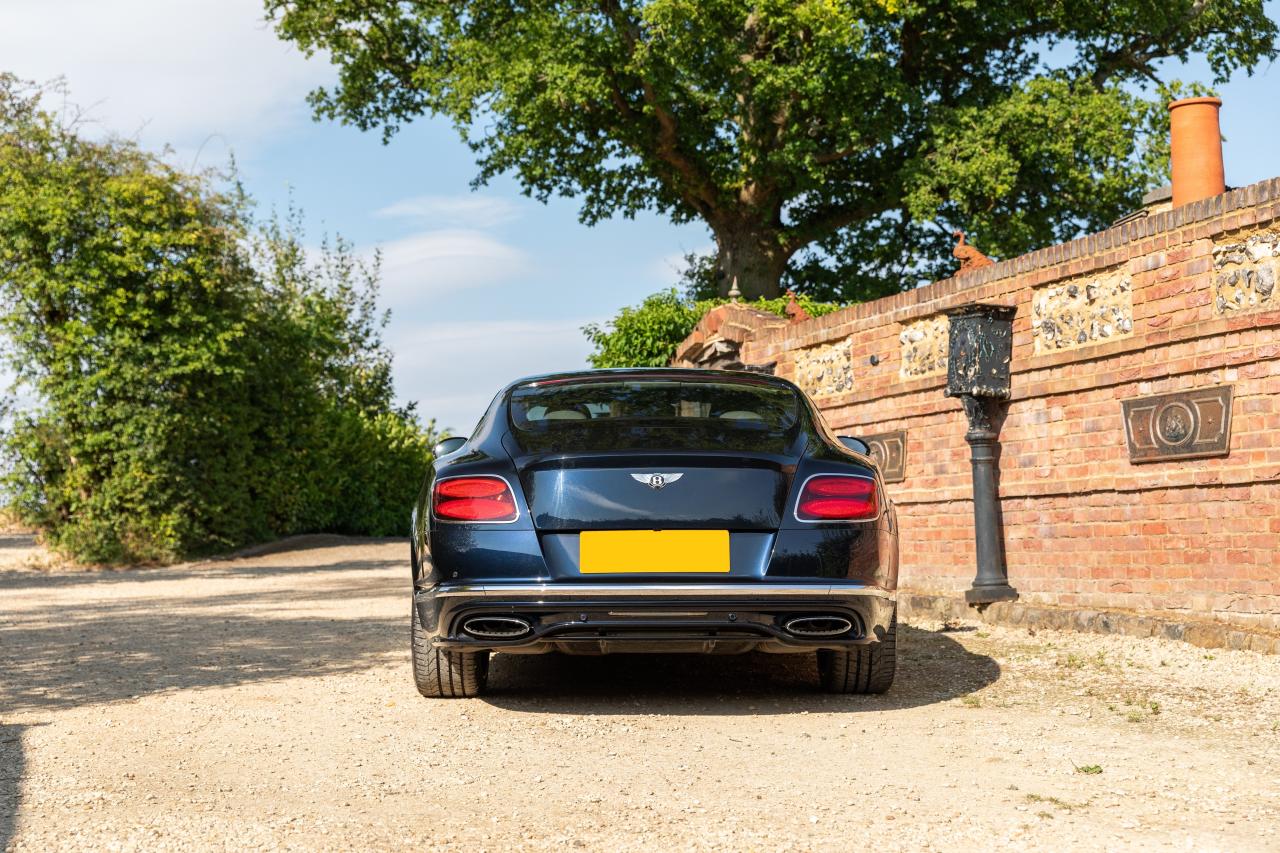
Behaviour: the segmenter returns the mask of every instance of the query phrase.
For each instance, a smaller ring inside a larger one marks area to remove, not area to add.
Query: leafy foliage
[[[302,531],[398,534],[428,461],[433,429],[392,404],[390,358],[379,338],[386,317],[376,311],[377,267],[362,265],[343,241],[325,246],[313,262],[304,252],[297,218],[254,225],[243,192],[215,189],[210,176],[183,174],[125,141],[91,141],[39,107],[40,92],[0,76],[0,298],[7,359],[22,393],[6,438],[5,488],[19,516],[42,527],[53,546],[90,562],[160,561]]]
[[[625,307],[605,325],[590,324],[582,329],[595,348],[587,358],[595,368],[660,367],[670,364],[677,347],[691,332],[706,312],[729,300],[709,294],[708,275],[710,260],[707,256],[687,255],[684,274],[685,292],[673,288],[648,296],[639,306]],[[801,294],[796,300],[810,316],[821,316],[839,309],[842,305],[817,301]],[[773,299],[759,299],[742,303],[746,306],[784,316],[790,298],[782,297]]]
[[[338,66],[338,84],[312,94],[317,113],[388,134],[422,113],[448,117],[479,158],[477,183],[511,172],[534,197],[577,196],[584,223],[652,208],[678,221],[702,219],[716,236],[719,293],[726,294],[734,277],[747,297],[777,295],[780,279],[824,298],[861,299],[909,287],[950,267],[951,229],[961,228],[988,253],[1006,257],[1107,223],[1137,206],[1142,191],[1163,179],[1164,103],[1175,82],[1162,78],[1162,60],[1204,55],[1218,82],[1277,55],[1276,28],[1260,0],[1188,0],[1054,3],[917,0],[609,0],[574,4],[504,0],[264,0],[280,34],[308,52],[324,52]]]

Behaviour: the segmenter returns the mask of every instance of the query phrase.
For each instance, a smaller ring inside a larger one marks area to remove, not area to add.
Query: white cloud
[[[591,348],[580,329],[590,319],[537,322],[521,321],[484,321],[417,325],[397,320],[394,313],[387,341],[394,354],[397,391],[401,400],[416,401],[423,418],[436,418],[438,424],[466,434],[472,429],[499,388],[522,376],[584,368]]]
[[[296,49],[278,38],[265,18],[260,0],[7,0],[0,11],[0,65],[21,77],[43,81],[65,75],[70,91],[69,102],[89,108],[89,116],[109,131],[134,136],[150,147],[168,144],[192,153],[211,136],[221,134],[224,150],[207,150],[201,161],[223,162],[227,144],[241,151],[259,139],[308,117],[305,93],[334,74],[323,56],[306,61]]]
[[[425,224],[453,227],[490,228],[515,220],[521,215],[520,207],[511,200],[489,196],[465,195],[423,195],[401,200],[375,211],[373,215],[380,218],[408,219]]]
[[[525,253],[481,231],[470,229],[448,229],[422,232],[381,244],[383,302],[395,312],[422,307],[427,299],[438,299],[442,294],[512,277],[527,269],[530,263]]]

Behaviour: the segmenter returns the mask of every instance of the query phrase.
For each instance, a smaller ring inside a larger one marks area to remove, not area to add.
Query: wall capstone
[[[743,343],[767,331],[785,328],[789,321],[774,314],[738,304],[729,303],[712,308],[698,323],[693,332],[678,346],[672,366],[726,369],[743,369],[749,367],[740,361],[739,352]],[[770,365],[752,365],[752,369],[771,369]]]

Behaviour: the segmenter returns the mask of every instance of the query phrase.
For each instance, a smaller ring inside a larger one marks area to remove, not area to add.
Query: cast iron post
[[[1018,592],[1009,585],[1003,547],[1003,532],[997,492],[996,469],[1000,405],[1010,397],[1010,364],[1012,353],[1012,319],[1017,310],[1007,306],[973,303],[950,311],[947,396],[959,397],[970,425],[965,437],[971,449],[977,571],[972,587],[966,591],[966,602],[980,608],[992,603],[1017,599]]]

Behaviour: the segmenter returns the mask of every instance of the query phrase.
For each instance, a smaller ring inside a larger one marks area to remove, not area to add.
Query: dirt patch
[[[1277,849],[1280,835],[1280,658],[1239,651],[1212,652],[1168,640],[1025,630],[963,622],[904,625],[898,686],[884,697],[832,697],[817,693],[812,660],[785,656],[497,657],[487,699],[428,702],[413,692],[408,671],[408,569],[405,543],[347,541],[224,562],[99,575],[0,570],[0,849],[522,849],[845,849],[865,842],[882,849]]]

